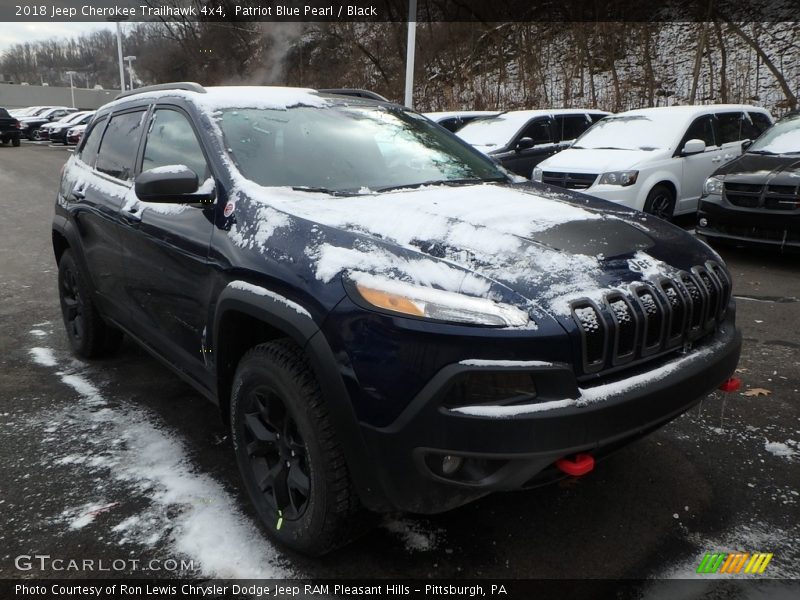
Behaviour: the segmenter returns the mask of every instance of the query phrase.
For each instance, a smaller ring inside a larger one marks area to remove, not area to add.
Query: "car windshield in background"
[[[577,139],[573,147],[578,149],[639,150],[670,149],[680,132],[685,128],[685,118],[665,115],[658,116],[632,115],[609,116],[599,121]]]
[[[457,132],[457,135],[470,144],[478,146],[490,146],[500,148],[505,147],[529,119],[520,120],[518,115],[508,115],[502,114],[495,117],[477,119],[467,124]]]
[[[490,161],[471,151],[450,135],[420,116],[406,111],[367,106],[337,106],[324,108],[298,107],[282,110],[247,108],[223,110],[220,123],[228,149],[242,174],[247,178],[265,186],[285,186],[332,192],[355,193],[368,189],[374,191],[422,185],[507,180],[506,176]]]
[[[747,151],[750,153],[771,154],[800,154],[800,114],[783,119],[765,132],[753,143]]]

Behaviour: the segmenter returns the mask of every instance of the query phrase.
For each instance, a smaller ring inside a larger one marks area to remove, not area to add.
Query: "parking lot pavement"
[[[739,370],[745,385],[740,394],[714,394],[690,412],[658,432],[610,457],[584,478],[524,492],[496,495],[443,515],[425,518],[394,514],[364,538],[323,560],[306,560],[274,547],[262,534],[240,490],[227,434],[214,407],[127,340],[117,358],[89,363],[76,360],[69,354],[60,319],[56,289],[56,272],[50,244],[50,221],[60,167],[69,155],[64,148],[24,143],[19,149],[0,145],[0,258],[0,555],[0,578],[43,575],[14,561],[18,555],[48,554],[55,558],[120,560],[126,574],[156,558],[195,561],[182,572],[202,576],[417,577],[586,578],[691,577],[704,553],[740,550],[775,553],[768,573],[781,578],[800,577],[800,294],[797,258],[747,250],[722,250],[735,279],[739,323],[746,339]],[[76,577],[92,573],[56,572],[46,569],[44,575]]]

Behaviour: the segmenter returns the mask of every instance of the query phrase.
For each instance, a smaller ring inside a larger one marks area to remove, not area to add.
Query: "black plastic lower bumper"
[[[696,233],[713,240],[786,248],[800,249],[800,214],[794,214],[783,211],[778,212],[761,209],[737,209],[710,202],[701,202],[698,213],[698,224]]]
[[[725,324],[722,329],[686,354],[674,356],[649,370],[595,387],[579,391],[569,366],[556,364],[528,368],[535,376],[572,378],[574,392],[566,391],[564,398],[578,398],[545,410],[518,408],[505,411],[513,414],[482,416],[461,413],[442,405],[441,398],[453,378],[470,369],[520,369],[526,367],[497,365],[468,366],[462,363],[451,365],[439,372],[391,426],[378,428],[362,425],[363,433],[389,502],[400,510],[423,513],[434,513],[448,510],[496,490],[521,489],[535,484],[536,476],[560,458],[579,452],[601,455],[659,427],[686,411],[732,375],[738,362],[741,346],[741,333],[731,324]],[[455,472],[444,473],[455,466]]]

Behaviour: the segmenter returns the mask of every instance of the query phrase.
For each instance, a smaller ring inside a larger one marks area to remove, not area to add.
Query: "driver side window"
[[[196,173],[200,182],[208,177],[209,171],[203,151],[191,125],[186,116],[176,110],[168,109],[156,109],[152,120],[145,147],[142,166],[142,171],[163,166],[180,164],[185,165]]]
[[[533,140],[534,145],[549,143],[553,142],[551,123],[550,119],[546,118],[539,118],[529,123],[518,137],[517,142],[521,139],[527,137]]]
[[[711,147],[716,146],[713,123],[711,115],[706,115],[697,118],[690,126],[681,142],[680,146],[678,150],[682,149],[686,142],[693,139],[699,139],[705,142],[706,147]]]

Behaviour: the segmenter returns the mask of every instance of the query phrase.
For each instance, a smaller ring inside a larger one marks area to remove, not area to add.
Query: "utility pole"
[[[405,86],[405,94],[404,105],[413,109],[413,84],[415,51],[415,46],[417,19],[417,0],[409,0],[408,32],[407,39],[407,52],[406,63]]]
[[[136,60],[137,57],[133,55],[124,56],[124,60],[128,62],[128,76],[130,84],[129,89],[132,90],[135,88],[133,78],[132,62]]]
[[[120,91],[123,92],[125,91],[125,82],[123,62],[122,37],[120,21],[116,21],[117,46],[118,54],[118,59],[120,82]]]
[[[71,103],[72,108],[75,108],[75,102],[74,89],[73,76],[77,74],[76,71],[69,70],[71,71],[66,71],[66,73],[69,77],[70,81]]]

